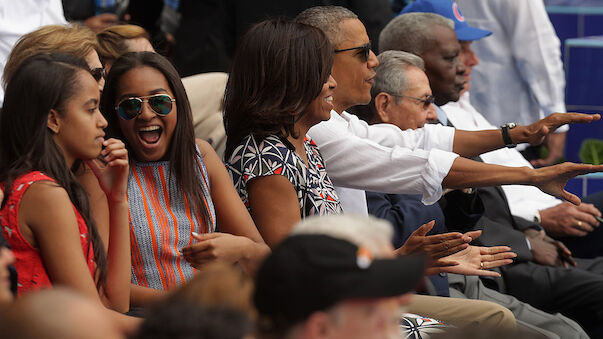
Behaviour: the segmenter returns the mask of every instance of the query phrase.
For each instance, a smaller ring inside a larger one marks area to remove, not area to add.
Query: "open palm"
[[[460,251],[443,258],[436,260],[435,266],[438,266],[441,272],[456,273],[466,275],[491,276],[501,276],[496,272],[487,270],[512,263],[512,258],[517,256],[509,247],[505,246],[484,247],[480,246],[470,246]],[[446,263],[455,262],[458,264],[451,266]],[[442,260],[445,265],[437,265]]]

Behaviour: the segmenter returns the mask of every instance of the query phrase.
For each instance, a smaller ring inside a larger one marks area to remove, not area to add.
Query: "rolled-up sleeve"
[[[423,203],[432,204],[438,200],[442,193],[442,182],[448,173],[458,155],[445,149],[452,149],[452,140],[445,141],[444,132],[438,140],[429,141],[428,134],[436,129],[413,134],[406,134],[393,125],[367,125],[364,133],[359,133],[358,128],[341,117],[332,114],[332,118],[311,128],[309,134],[318,145],[325,161],[328,174],[336,186],[394,194],[421,194]],[[453,139],[455,129],[445,128],[449,139]],[[434,148],[432,150],[420,149],[425,146]],[[411,143],[410,147],[405,146],[404,141]],[[445,150],[435,149],[435,146],[441,146]],[[374,126],[378,126],[378,130],[370,129]],[[396,140],[396,145],[390,140]]]

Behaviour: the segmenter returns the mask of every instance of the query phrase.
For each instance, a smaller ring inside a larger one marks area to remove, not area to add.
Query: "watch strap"
[[[517,147],[516,146],[516,144],[514,144],[510,136],[509,130],[516,126],[514,125],[509,124],[505,124],[501,126],[501,129],[503,141],[506,147],[511,148]]]

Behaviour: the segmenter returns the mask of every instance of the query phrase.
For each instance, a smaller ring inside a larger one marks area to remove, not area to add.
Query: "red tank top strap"
[[[17,178],[13,181],[10,193],[5,191],[5,196],[7,199],[5,206],[7,206],[7,215],[1,214],[2,218],[6,218],[9,225],[16,225],[18,230],[18,213],[19,203],[27,190],[33,183],[46,180],[47,181],[55,182],[54,179],[39,171],[33,171]]]

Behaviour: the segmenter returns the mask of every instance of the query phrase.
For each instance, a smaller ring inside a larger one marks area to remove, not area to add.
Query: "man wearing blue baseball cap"
[[[532,189],[526,186],[516,185],[504,185],[502,187],[511,212],[514,216],[533,221],[543,227],[550,236],[555,237],[563,241],[575,256],[588,258],[603,256],[603,230],[596,230],[600,223],[596,219],[601,217],[601,213],[595,205],[588,203],[583,203],[578,206],[566,204],[555,198]],[[466,84],[459,101],[451,102],[442,107],[446,117],[456,128],[467,130],[487,130],[495,127],[470,103],[469,87],[473,69],[480,62],[477,54],[472,51],[471,47],[473,41],[489,35],[489,32],[472,27],[467,24],[456,3],[450,0],[420,0],[404,8],[406,12],[424,11],[438,14],[455,21],[455,32],[461,45],[461,51],[458,58],[464,63]],[[517,150],[512,148],[496,150],[483,155],[482,160],[487,163],[509,166],[520,167],[530,165]],[[499,237],[494,243],[508,243]],[[488,107],[487,114],[492,109],[507,109],[498,107]],[[587,196],[584,201],[592,201]],[[533,243],[538,240],[532,239]]]
[[[523,218],[541,225],[549,235],[556,237],[562,237],[569,248],[579,257],[594,257],[603,255],[603,230],[590,234],[600,225],[596,218],[601,217],[601,213],[593,204],[585,203],[578,206],[566,204],[551,196],[535,190],[527,186],[515,185],[504,185],[503,189],[511,212],[514,216]],[[466,130],[483,130],[495,128],[496,123],[486,118],[491,111],[503,110],[508,113],[507,106],[496,107],[488,106],[487,110],[480,114],[480,110],[475,108],[470,101],[469,87],[473,69],[479,62],[478,55],[471,50],[472,42],[489,36],[492,32],[479,29],[468,25],[457,4],[451,0],[419,0],[405,7],[403,13],[422,12],[438,14],[454,21],[454,29],[461,46],[460,56],[465,67],[464,75],[466,83],[459,100],[453,100],[442,107],[444,113],[439,111],[440,120],[449,120],[456,128]],[[482,160],[487,163],[509,166],[520,167],[530,165],[517,150],[507,148],[487,153],[482,156]],[[519,86],[520,80],[516,86],[508,86],[494,95]],[[480,90],[480,84],[473,89]],[[495,243],[505,243],[503,240]],[[588,196],[584,201],[589,201]]]
[[[507,0],[503,1],[457,0],[458,4],[463,10],[468,23],[476,27],[488,29],[493,32],[492,37],[475,43],[474,49],[482,61],[482,65],[474,71],[471,103],[493,123],[498,125],[512,121],[521,124],[530,123],[548,115],[553,112],[565,112],[565,74],[561,57],[561,44],[547,13],[543,0]],[[564,126],[546,138],[546,146],[550,151],[546,159],[540,159],[540,150],[533,148],[528,148],[523,152],[535,166],[546,166],[563,156],[566,134],[569,126]]]
[[[553,295],[549,289],[538,287],[544,285],[565,289],[570,293],[582,293],[590,289],[578,288],[575,283],[600,280],[595,271],[588,272],[572,269],[559,269],[555,266],[568,266],[575,262],[565,263],[563,253],[558,254],[559,263],[549,261],[563,247],[555,248],[560,243],[541,237],[532,237],[527,243],[523,230],[532,228],[529,221],[519,222],[507,212],[503,211],[506,205],[505,198],[499,198],[499,204],[485,203],[487,215],[503,216],[507,225],[495,235],[500,243],[510,245],[509,242],[499,241],[503,238],[510,239],[517,238],[511,247],[515,249],[525,247],[526,257],[508,271],[505,279],[508,291],[524,301],[528,301],[550,312],[555,308],[559,311],[567,312],[582,324],[591,325],[581,320],[585,317],[570,313],[574,310],[586,308],[567,307],[569,301],[577,301],[581,298],[571,298],[559,304],[559,299]],[[447,20],[432,13],[411,13],[397,18],[381,32],[380,43],[382,50],[394,49],[415,52],[425,59],[426,69],[435,96],[439,98],[440,105],[459,99],[459,93],[442,91],[442,89],[457,88],[456,84],[459,76],[467,76],[466,71],[471,71],[471,64],[462,64],[457,67],[456,77],[450,76],[450,72],[454,73],[454,68],[442,67],[442,63],[446,64],[447,58],[451,58],[449,63],[458,65],[462,61],[470,62],[467,58],[476,58],[464,48],[462,49],[453,30],[454,24],[449,20],[448,31],[442,28],[448,25],[440,20]],[[541,245],[553,246],[549,256],[538,256],[543,249]],[[488,235],[489,231],[497,232],[486,223],[484,235]],[[567,278],[557,280],[558,275],[552,272],[567,274]],[[527,273],[531,277],[529,285],[525,279]],[[597,298],[596,294],[582,300]],[[464,47],[468,47],[470,42],[463,42]],[[455,126],[457,120],[449,119]],[[506,193],[494,192],[493,196]],[[596,316],[597,312],[585,312]],[[447,50],[448,46],[453,46],[452,50]],[[468,117],[476,120],[476,115]],[[515,224],[528,225],[519,227]],[[454,16],[449,10],[448,15]],[[586,277],[579,278],[580,274]],[[449,1],[451,8],[453,2]]]

